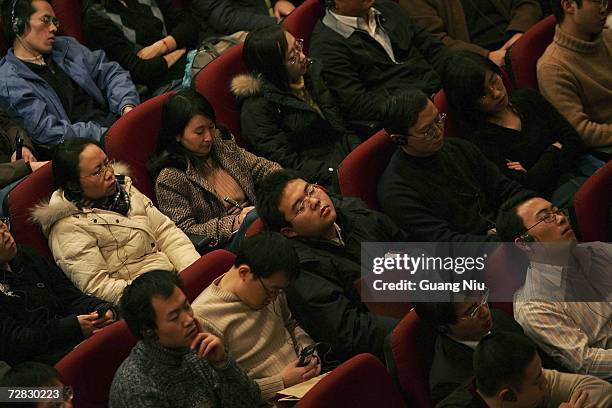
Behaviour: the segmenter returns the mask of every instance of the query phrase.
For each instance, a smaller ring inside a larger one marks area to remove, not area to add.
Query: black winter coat
[[[107,302],[80,292],[60,269],[48,262],[29,247],[18,245],[17,256],[9,263],[12,271],[2,270],[0,292],[0,359],[12,365],[29,360],[37,360],[53,364],[74,346],[84,339],[76,316],[93,312],[96,307]]]

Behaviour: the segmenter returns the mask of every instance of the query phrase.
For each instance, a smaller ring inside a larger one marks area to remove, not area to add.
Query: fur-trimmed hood
[[[63,189],[56,189],[48,200],[44,199],[31,210],[31,220],[41,226],[43,234],[48,237],[50,231],[55,223],[64,218],[78,214],[93,211],[90,209],[80,209],[65,197]],[[132,184],[130,177],[129,179],[130,170],[128,165],[124,163],[119,162],[112,165],[116,175],[121,175],[126,176],[125,179],[124,187],[129,194]]]
[[[238,98],[242,99],[258,95],[262,93],[263,82],[261,78],[248,74],[240,74],[232,79],[230,88],[232,93]]]

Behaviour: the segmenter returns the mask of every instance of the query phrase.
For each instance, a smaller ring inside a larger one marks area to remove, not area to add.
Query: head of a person
[[[116,179],[112,163],[99,143],[88,139],[77,138],[79,139],[69,139],[56,146],[53,153],[52,168],[54,178],[58,186],[66,192],[76,197],[82,197],[92,200],[97,200],[116,194]]]
[[[216,134],[216,119],[213,107],[204,96],[192,89],[183,89],[170,96],[165,102],[162,110],[159,142],[162,149],[168,152],[188,157],[192,155],[203,156],[208,156],[211,151]]]
[[[600,34],[605,26],[607,16],[608,0],[551,0],[551,9],[561,27],[571,32],[585,38],[592,38]]]
[[[325,6],[336,13],[336,14],[353,17],[363,17],[368,14],[369,10],[374,4],[374,0],[323,0]]]
[[[281,233],[264,231],[242,241],[237,251],[233,268],[237,273],[240,279],[237,288],[239,298],[248,306],[253,309],[260,309],[266,306],[277,298],[299,274],[299,264],[297,254],[287,239]]]
[[[3,34],[15,48],[19,44],[27,50],[36,54],[47,54],[51,53],[57,31],[59,30],[60,22],[56,17],[53,8],[50,3],[45,0],[5,0],[2,5]]]
[[[159,270],[155,270],[141,275],[125,288],[119,303],[121,313],[125,320],[131,332],[138,338],[158,342],[161,346],[169,348],[183,348],[189,346],[199,330],[192,308],[182,289],[180,279],[175,272]]]
[[[480,394],[491,407],[537,408],[541,404],[546,392],[547,381],[543,374],[541,361],[535,346],[531,340],[524,335],[506,332],[501,332],[485,336],[479,343],[473,357],[474,371],[477,389]]]
[[[10,262],[15,256],[17,252],[17,247],[14,239],[10,231],[8,223],[3,222],[6,220],[0,220],[0,265]]]
[[[65,387],[60,378],[58,371],[52,366],[37,362],[23,362],[11,368],[0,381],[0,387],[18,388],[31,387],[50,387],[57,388],[58,395],[52,395],[53,398],[57,397],[64,400],[63,402],[53,401],[45,401],[19,404],[20,407],[50,408],[53,407],[72,408],[72,391],[71,387]]]
[[[302,236],[309,237],[325,237],[333,231],[336,218],[336,211],[331,199],[324,189],[317,185],[307,182],[296,173],[289,170],[279,170],[268,175],[261,183],[257,192],[257,209],[259,216],[270,231],[279,232],[288,237]]]
[[[491,330],[493,322],[490,310],[487,302],[488,298],[488,292],[470,295],[464,301],[450,302],[414,302],[415,311],[424,323],[436,328],[439,333],[445,334],[462,341],[478,341]]]
[[[445,114],[439,112],[435,105],[422,91],[415,89],[409,89],[399,94],[387,98],[382,107],[382,121],[384,129],[392,140],[404,151],[411,156],[424,157],[431,156],[443,147]]]
[[[457,114],[457,116],[464,126],[473,126],[487,117],[502,111],[508,106],[508,94],[502,80],[500,68],[489,59],[473,52],[463,51],[453,54],[447,61],[443,82],[443,88],[449,104]]]
[[[309,62],[303,51],[303,43],[302,39],[297,39],[280,25],[271,25],[253,30],[246,37],[243,50],[243,60],[247,69],[255,75],[260,75],[266,80],[282,90],[288,89],[290,83],[298,80],[307,70]]]
[[[556,207],[552,203],[532,192],[525,192],[514,197],[502,204],[496,222],[497,233],[502,242],[516,242],[520,248],[526,248],[528,243],[571,243],[576,241],[576,237],[565,211]]]

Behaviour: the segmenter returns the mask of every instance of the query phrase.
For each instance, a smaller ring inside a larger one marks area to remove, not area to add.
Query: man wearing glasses
[[[484,242],[497,241],[494,222],[499,206],[523,188],[518,183],[509,179],[470,142],[456,138],[444,139],[444,124],[445,117],[421,91],[413,89],[387,99],[385,103],[383,117],[384,126],[389,136],[399,147],[379,180],[378,199],[384,213],[390,216],[400,228],[415,234],[417,240],[427,242]]]
[[[370,313],[353,284],[361,275],[361,242],[403,242],[409,240],[408,235],[401,230],[385,215],[368,209],[361,201],[353,198],[330,196],[319,186],[308,183],[292,171],[282,170],[268,175],[263,181],[257,194],[257,212],[269,230],[279,232],[288,237],[299,258],[300,275],[287,289],[287,298],[291,309],[299,323],[315,340],[330,343],[334,358],[345,360],[357,354],[367,352],[374,354],[384,361],[383,345],[385,338],[397,324],[398,320]]]
[[[612,244],[599,242],[578,244],[573,230],[565,213],[543,198],[532,195],[522,195],[504,204],[497,220],[498,233],[504,242],[513,242],[529,259],[530,263],[523,286],[514,294],[514,315],[525,331],[536,343],[558,363],[573,372],[592,375],[612,381]]]
[[[115,62],[109,62],[102,51],[91,51],[69,36],[57,36],[60,24],[51,5],[46,0],[7,0],[2,3],[2,16],[4,35],[13,45],[0,63],[0,76],[3,80],[0,90],[0,105],[13,117],[23,124],[36,145],[52,145],[68,138],[90,138],[98,141],[117,118],[126,113],[139,103],[138,94],[128,72],[124,70]]]
[[[558,22],[553,40],[539,60],[537,66],[537,77],[540,91],[575,128],[582,138],[585,145],[594,148],[604,160],[610,159],[612,151],[612,74],[610,68],[612,57],[612,29],[606,29],[606,20],[609,13],[608,0],[555,0],[550,3]]]

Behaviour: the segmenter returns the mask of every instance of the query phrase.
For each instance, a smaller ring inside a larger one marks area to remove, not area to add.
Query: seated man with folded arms
[[[494,229],[497,212],[500,205],[522,189],[520,184],[504,176],[496,166],[485,157],[474,144],[459,138],[444,138],[445,114],[439,112],[433,103],[420,90],[410,89],[401,94],[387,98],[384,107],[383,121],[385,129],[398,148],[379,180],[378,189],[378,199],[385,213],[402,229],[413,232],[418,240],[430,242],[486,242],[498,240]]]
[[[99,141],[118,117],[126,113],[139,103],[138,94],[128,72],[115,62],[110,62],[102,51],[91,51],[69,36],[56,36],[60,24],[50,3],[45,0],[6,0],[2,5],[2,17],[4,34],[13,46],[0,62],[0,106],[23,125],[37,145],[52,145],[71,138],[87,138]]]
[[[535,344],[521,333],[497,332],[486,336],[479,341],[474,353],[473,362],[474,378],[469,379],[444,400],[435,407],[440,408],[531,408],[535,407],[566,408],[609,408],[612,403],[612,385],[594,376],[563,373],[553,370],[543,369]]]
[[[397,323],[396,319],[371,313],[354,287],[354,282],[361,277],[361,242],[401,242],[410,240],[408,235],[401,230],[385,215],[367,208],[363,202],[354,198],[328,195],[324,190],[315,184],[309,184],[292,171],[282,170],[267,175],[257,193],[257,212],[269,230],[279,232],[287,237],[295,250],[299,259],[300,274],[287,289],[287,301],[298,322],[314,340],[330,343],[332,352],[339,360],[345,360],[357,354],[366,352],[374,354],[383,360],[383,345],[385,337],[390,333]]]
[[[612,263],[612,245],[608,243],[594,242],[579,244],[566,214],[545,199],[532,195],[522,195],[514,198],[503,205],[497,220],[498,233],[503,242],[513,242],[529,259],[530,264],[526,274],[525,283],[514,295],[514,316],[529,337],[558,363],[571,372],[593,375],[612,382],[612,275],[609,270]]]
[[[133,335],[140,339],[116,372],[110,390],[109,407],[114,408],[130,407],[171,408],[203,407],[218,408],[224,407],[241,408],[256,408],[260,402],[260,390],[256,383],[250,379],[227,353],[221,340],[213,334],[203,331],[181,287],[181,283],[177,275],[169,271],[156,270],[140,276],[125,289],[120,302],[121,313]]]
[[[537,78],[540,91],[570,123],[582,138],[584,144],[598,151],[601,158],[608,161],[612,156],[612,73],[610,66],[612,59],[612,29],[604,29],[608,12],[608,0],[552,0],[551,5],[558,22],[553,41],[547,48],[537,63]]]
[[[233,266],[200,294],[192,304],[196,316],[201,322],[204,329],[218,336],[239,365],[259,385],[264,401],[273,398],[276,392],[319,375],[321,367],[318,358],[314,357],[304,367],[298,367],[298,355],[301,350],[312,344],[312,340],[291,315],[284,292],[299,273],[299,265],[297,255],[288,240],[279,233],[263,232],[243,241],[240,246]]]

